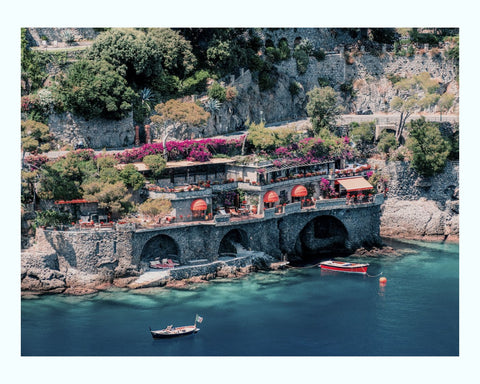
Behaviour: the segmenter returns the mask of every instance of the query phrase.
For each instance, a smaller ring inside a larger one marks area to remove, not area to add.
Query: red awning
[[[343,186],[348,192],[360,191],[365,190],[369,190],[373,189],[373,187],[365,178],[361,177],[350,177],[352,178],[336,179],[336,184],[337,182]]]
[[[292,189],[291,194],[291,196],[294,197],[303,197],[307,196],[308,193],[306,187],[302,185],[297,185]]]
[[[273,191],[269,191],[265,193],[263,200],[266,204],[267,203],[277,202],[279,199],[278,195]]]
[[[200,199],[197,199],[193,201],[191,205],[191,210],[194,211],[200,211],[207,210],[207,204],[204,200]]]

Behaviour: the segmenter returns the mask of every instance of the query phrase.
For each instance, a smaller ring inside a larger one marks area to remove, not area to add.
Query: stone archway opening
[[[220,243],[219,249],[218,253],[220,257],[223,256],[232,256],[237,254],[243,250],[248,250],[250,245],[247,233],[243,230],[239,229],[232,229],[223,237]]]
[[[143,248],[141,255],[140,262],[142,263],[149,264],[150,261],[157,260],[161,260],[165,258],[169,258],[178,262],[180,257],[179,247],[175,240],[169,236],[161,234],[156,236],[152,238],[147,242]]]
[[[297,238],[295,246],[295,258],[300,261],[309,262],[315,261],[329,256],[329,254],[336,255],[343,255],[349,253],[347,246],[348,232],[344,224],[338,219],[332,216],[319,216],[308,222],[300,232]]]

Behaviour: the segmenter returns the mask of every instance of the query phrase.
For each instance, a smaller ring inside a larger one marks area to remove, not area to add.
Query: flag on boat
[[[202,317],[197,314],[196,317],[195,321],[199,323],[202,323],[203,319],[203,317]]]

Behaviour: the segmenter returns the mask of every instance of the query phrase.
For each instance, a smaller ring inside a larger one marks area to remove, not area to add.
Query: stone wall
[[[381,222],[381,236],[413,238],[424,238],[438,240],[449,239],[458,241],[459,235],[459,162],[448,162],[444,172],[433,177],[427,178],[422,177],[409,167],[408,163],[396,162],[372,161],[378,168],[381,173],[387,175],[389,179],[388,186],[388,197],[382,207]]]
[[[122,120],[115,120],[95,119],[87,120],[67,112],[62,114],[54,114],[50,116],[48,125],[51,132],[55,137],[59,141],[73,145],[78,144],[81,142],[87,147],[95,149],[110,148],[118,148],[134,144],[135,132],[132,115]]]
[[[299,75],[294,58],[276,64],[278,71],[278,79],[275,87],[262,93],[249,70],[245,71],[232,82],[225,84],[237,88],[238,94],[234,100],[223,103],[219,111],[212,116],[205,127],[182,131],[183,138],[190,137],[188,131],[194,136],[223,134],[243,128],[246,121],[259,122],[263,119],[267,124],[306,117],[307,92],[319,86],[319,78],[326,79],[338,92],[342,83],[352,82],[356,93],[355,97],[342,100],[348,114],[360,109],[369,109],[375,112],[390,112],[390,103],[396,93],[392,83],[387,79],[387,75],[392,74],[408,76],[427,72],[439,80],[442,92],[448,91],[456,96],[451,112],[458,112],[459,92],[454,64],[442,57],[432,57],[427,54],[410,57],[399,57],[386,53],[381,56],[376,56],[366,53],[356,56],[353,63],[348,66],[342,54],[332,53],[326,55],[325,60],[319,61],[312,57],[304,74]],[[292,96],[288,88],[293,80],[300,83],[301,87],[297,95]]]

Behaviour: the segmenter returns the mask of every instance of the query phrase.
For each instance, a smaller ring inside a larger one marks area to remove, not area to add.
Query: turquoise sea
[[[293,268],[282,271],[254,273],[237,280],[219,279],[184,290],[176,290],[160,288],[128,291],[115,290],[82,297],[55,295],[21,299],[21,356],[262,356],[459,356],[459,248],[457,244],[413,242],[387,242],[387,244],[404,251],[400,256],[386,255],[367,259],[370,264],[369,273],[375,277],[337,273],[326,273],[317,267]],[[196,313],[204,318],[198,334],[169,340],[152,340],[148,328],[159,329],[171,324],[182,325],[192,324]],[[385,287],[379,284],[379,273],[388,279]],[[349,261],[358,261],[366,259],[349,257]]]

